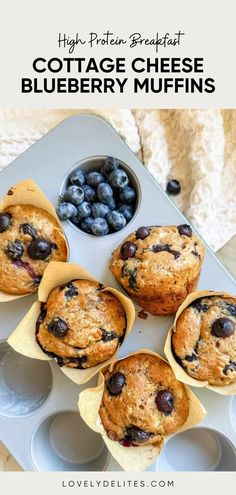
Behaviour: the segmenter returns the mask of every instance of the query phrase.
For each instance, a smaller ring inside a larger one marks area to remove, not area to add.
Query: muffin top
[[[172,349],[176,359],[190,376],[201,381],[208,381],[210,385],[217,386],[223,386],[233,384],[236,380],[236,333],[235,329],[236,321],[236,297],[229,297],[212,296],[200,298],[194,301],[182,312],[177,321],[176,326],[176,330],[172,335]]]
[[[149,354],[141,353],[126,358],[116,363],[112,371],[107,370],[104,375],[105,381],[105,387],[99,413],[101,420],[109,438],[126,446],[133,445],[161,445],[164,437],[176,431],[185,423],[189,413],[189,402],[185,386],[176,379],[169,365],[158,357]]]
[[[114,251],[110,267],[111,270],[125,288],[128,288],[128,292],[146,291],[147,288],[149,292],[156,288],[161,289],[163,281],[167,282],[180,273],[184,278],[184,272],[188,272],[193,267],[198,266],[204,255],[204,247],[200,240],[193,234],[190,226],[186,225],[170,226],[141,227],[135,232],[129,235],[123,243]]]
[[[55,288],[50,294],[46,303],[42,305],[41,311],[36,326],[36,340],[44,352],[50,356],[55,358],[60,366],[66,366],[76,368],[89,368],[105,361],[112,356],[124,338],[126,327],[126,316],[123,307],[118,299],[97,282],[82,279],[70,281],[66,285]]]
[[[0,290],[10,294],[21,295],[35,292],[39,284],[44,271],[47,265],[51,261],[66,261],[67,257],[67,247],[65,239],[54,218],[44,210],[31,205],[16,205],[9,207],[0,213]]]

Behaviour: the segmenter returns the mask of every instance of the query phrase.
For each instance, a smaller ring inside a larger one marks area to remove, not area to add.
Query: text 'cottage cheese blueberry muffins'
[[[178,379],[190,385],[201,387],[205,386],[223,395],[232,395],[236,393],[236,296],[228,294],[211,291],[199,291],[190,295],[179,309],[177,313],[173,327],[169,331],[165,346],[165,353],[175,374]]]
[[[163,226],[141,227],[135,232],[129,235],[121,245],[114,251],[110,265],[110,269],[127,293],[144,309],[155,315],[167,315],[175,313],[187,295],[196,288],[205,252],[203,244],[193,233],[190,225],[181,225],[177,226]]]
[[[168,363],[155,353],[144,349],[118,361],[110,366],[103,369],[100,374],[97,388],[84,390],[80,393],[78,405],[81,415],[90,428],[102,434],[104,440],[114,458],[118,461],[123,469],[133,471],[143,470],[153,463],[158,455],[166,437],[178,431],[189,428],[200,421],[204,416],[205,410],[190,390],[183,384],[177,381]]]
[[[28,313],[7,341],[17,352],[30,357],[44,360],[55,359],[65,374],[76,383],[84,383],[97,373],[100,368],[114,360],[121,344],[130,331],[135,317],[135,312],[133,304],[128,298],[115,289],[104,286],[80,266],[70,263],[51,262],[46,269],[40,285],[38,294],[39,300],[35,302]]]
[[[62,228],[55,211],[52,205],[43,193],[32,180],[25,180],[12,187],[7,193],[0,204],[0,301],[3,302],[27,295],[36,292],[45,269],[50,261],[66,261],[68,257],[68,246]]]

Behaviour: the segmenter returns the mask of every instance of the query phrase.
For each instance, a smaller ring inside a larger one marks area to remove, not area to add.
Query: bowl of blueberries
[[[137,178],[133,172],[126,164],[114,157],[97,156],[85,159],[75,165],[66,178],[61,188],[57,210],[57,214],[61,221],[69,221],[77,228],[86,234],[97,236],[103,236],[117,232],[124,228],[134,217],[139,207],[141,192],[139,183]]]

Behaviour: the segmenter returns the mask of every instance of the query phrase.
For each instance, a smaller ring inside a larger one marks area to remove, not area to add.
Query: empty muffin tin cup
[[[197,387],[206,387],[209,389],[222,395],[232,395],[236,394],[236,382],[230,385],[224,386],[213,386],[209,385],[208,381],[203,381],[197,380],[193,378],[185,372],[184,368],[177,362],[174,355],[172,351],[172,335],[175,331],[176,323],[179,317],[186,308],[194,301],[200,298],[218,296],[222,297],[222,299],[233,298],[236,300],[235,296],[229,294],[224,292],[220,292],[210,291],[202,290],[204,291],[196,291],[190,294],[185,300],[179,308],[176,314],[174,322],[167,335],[167,338],[165,343],[164,352],[175,375],[178,380],[190,386]]]
[[[37,360],[30,360],[21,355],[16,352],[5,341],[0,342],[0,415],[7,417],[17,418],[27,416],[36,412],[41,408],[47,399],[50,393],[52,385],[52,373],[49,363]]]
[[[36,341],[35,337],[36,323],[40,313],[41,308],[41,304],[46,302],[51,291],[57,287],[65,284],[72,280],[83,279],[98,282],[92,275],[77,264],[58,262],[50,262],[46,269],[39,287],[38,294],[38,300],[34,303],[29,311],[11,335],[8,340],[9,345],[18,352],[26,356],[37,359],[47,361],[53,359],[44,353]],[[116,351],[110,359],[93,367],[84,369],[71,368],[64,366],[60,368],[65,375],[77,384],[82,384],[88,381],[102,368],[115,360],[119,349],[119,345]],[[132,301],[115,289],[110,287],[104,287],[104,290],[111,292],[120,302],[124,309],[126,316],[126,329],[123,342],[130,332],[135,318],[135,310]]]
[[[105,160],[109,158],[113,158],[115,157],[103,156],[92,156],[82,160],[76,163],[70,170],[66,175],[62,183],[59,193],[59,197],[63,197],[65,191],[70,184],[69,178],[71,174],[74,170],[80,169],[87,173],[94,171],[99,171],[104,164]],[[118,159],[120,166],[120,168],[126,172],[129,178],[129,184],[136,192],[136,201],[135,201],[133,217],[131,219],[122,230],[122,231],[126,229],[126,226],[130,226],[136,216],[141,204],[141,196],[142,196],[140,183],[136,175],[130,167],[125,163],[122,160]],[[96,236],[83,232],[79,227],[69,220],[68,221],[71,225],[85,235],[88,235],[96,238]],[[117,232],[112,232],[107,235],[113,235],[117,234]]]
[[[33,180],[28,179],[22,181],[11,187],[9,191],[4,196],[0,203],[0,212],[2,212],[11,206],[22,205],[29,205],[34,206],[43,210],[53,217],[56,222],[58,226],[58,230],[61,235],[65,241],[67,250],[67,260],[69,256],[69,249],[67,241],[65,236],[63,232],[62,226],[58,218],[55,210],[52,204]],[[6,302],[14,300],[20,298],[28,296],[30,294],[19,295],[9,294],[0,290],[0,302]],[[14,285],[14,280],[12,282]]]
[[[79,398],[78,405],[81,416],[88,426],[94,431],[100,434],[111,454],[125,471],[131,471],[135,472],[142,471],[151,466],[160,454],[162,445],[160,446],[149,445],[131,446],[128,448],[116,441],[109,439],[103,425],[99,415],[99,411],[102,400],[105,385],[103,371],[104,373],[107,367],[102,369],[99,374],[97,387],[84,390],[80,393]],[[204,417],[206,413],[205,409],[190,389],[186,385],[186,390],[189,400],[189,414],[186,422],[178,431],[184,431],[199,423]],[[166,362],[159,354],[147,349],[142,349],[125,357],[142,353],[148,354],[156,357]],[[112,370],[115,363],[112,363],[109,369]]]
[[[233,445],[227,437],[221,433],[210,428],[201,427],[197,427],[176,435],[168,440],[160,456],[156,465],[156,470],[161,471],[236,471],[236,451]]]
[[[35,466],[38,471],[102,471],[106,470],[110,456],[108,451],[99,434],[95,433],[88,428],[81,418],[78,412],[68,411],[63,411],[49,416],[41,422],[34,432],[32,437],[30,449],[32,460]]]

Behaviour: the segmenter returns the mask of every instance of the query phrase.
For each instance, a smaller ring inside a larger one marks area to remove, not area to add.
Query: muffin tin
[[[80,390],[96,384],[96,376],[84,386],[78,386],[63,375],[55,362],[44,362],[23,357],[8,347],[6,340],[37,297],[34,295],[0,305],[0,438],[24,470],[53,471],[120,471],[120,467],[110,456],[99,435],[88,429],[79,416],[77,402]],[[23,179],[32,178],[42,189],[55,206],[69,174],[74,167],[80,166],[84,169],[90,169],[104,157],[113,156],[122,161],[132,178],[138,194],[135,216],[121,231],[97,238],[81,231],[69,221],[62,224],[70,246],[70,261],[79,263],[105,284],[120,288],[108,268],[111,252],[127,235],[142,225],[180,224],[188,222],[161,188],[109,124],[96,116],[82,115],[66,119],[0,173],[0,198],[14,184]],[[223,397],[208,390],[195,388],[194,392],[209,412],[200,426],[169,438],[160,456],[150,470],[155,471],[236,471],[236,397]],[[138,317],[139,307],[133,329],[118,355],[123,356],[142,348],[150,348],[162,354],[167,331],[173,321],[173,317],[154,317],[149,314],[146,320]],[[236,293],[235,281],[211,251],[207,248],[198,288]]]

